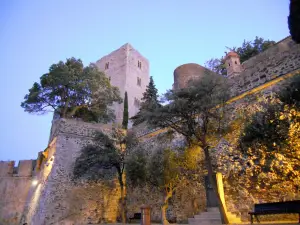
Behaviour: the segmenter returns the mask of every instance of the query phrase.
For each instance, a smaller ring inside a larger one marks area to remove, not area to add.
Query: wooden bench
[[[300,223],[300,200],[294,200],[296,201],[277,202],[271,203],[255,204],[254,206],[254,210],[253,212],[249,212],[250,216],[251,224],[253,224],[253,216],[254,216],[259,224],[258,214],[259,215],[278,214],[298,214],[299,216],[299,225]]]
[[[129,222],[130,224],[131,220],[141,220],[141,213],[134,213],[134,216],[129,218]]]

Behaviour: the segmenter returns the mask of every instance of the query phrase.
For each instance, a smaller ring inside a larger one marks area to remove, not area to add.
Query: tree
[[[63,62],[61,61],[50,66],[49,72],[41,76],[40,83],[35,82],[33,86],[25,96],[21,106],[27,112],[41,114],[51,111],[55,111],[61,118],[81,118],[86,121],[109,122],[115,118],[113,110],[109,107],[115,102],[121,103],[123,101],[120,97],[118,88],[111,86],[109,80],[104,73],[100,72],[94,63],[84,68],[82,61],[80,59],[70,58]]]
[[[240,57],[240,62],[242,63],[254,56],[266,50],[270,47],[277,43],[275,41],[265,40],[263,38],[259,37],[256,36],[253,42],[249,41],[244,40],[244,41],[241,47],[238,47],[228,48],[232,51],[236,52]]]
[[[82,178],[84,179],[96,181],[104,179],[111,179],[116,172],[118,180],[120,186],[121,194],[121,213],[122,223],[126,224],[125,201],[125,188],[124,175],[125,163],[127,154],[126,147],[126,140],[128,140],[125,136],[124,130],[119,129],[115,129],[110,137],[103,133],[99,132],[96,136],[93,144],[88,145],[82,149],[80,156],[76,160],[73,173],[75,179]]]
[[[245,39],[241,47],[226,47],[229,51],[233,51],[237,53],[240,57],[240,62],[242,63],[254,56],[264,51],[275,44],[277,43],[275,41],[265,40],[263,38],[259,37],[256,36],[254,40],[255,41],[246,41]],[[215,58],[208,60],[205,64],[206,67],[211,70],[221,75],[227,76],[227,72],[225,64],[225,57],[218,58],[220,59]],[[227,54],[227,52],[224,53]]]
[[[133,125],[135,126],[145,121],[145,118],[142,116],[148,111],[153,111],[155,108],[160,106],[160,104],[158,98],[158,91],[154,83],[153,77],[151,75],[150,80],[150,81],[146,88],[146,90],[143,94],[143,98],[140,100],[142,100],[140,110],[136,115],[130,118],[132,121],[133,119]]]
[[[297,0],[290,0],[290,5],[289,10],[290,12],[288,18],[288,24],[289,30],[293,40],[297,43],[300,43],[300,2]]]
[[[168,103],[147,114],[147,122],[158,127],[164,128],[168,127],[183,135],[191,146],[199,146],[204,151],[206,164],[208,172],[208,176],[213,187],[214,191],[217,196],[222,219],[222,222],[227,224],[228,220],[225,213],[223,204],[218,193],[216,181],[213,177],[213,171],[210,154],[210,148],[214,143],[213,139],[226,131],[226,126],[222,122],[225,115],[224,104],[229,97],[228,88],[224,79],[220,76],[206,76],[195,82],[193,86],[189,88],[175,91],[171,90],[165,94],[165,102]]]
[[[251,159],[249,165],[252,165],[252,181],[262,188],[269,187],[280,187],[284,183],[286,184],[291,183],[293,187],[300,185],[299,175],[300,177],[300,155],[299,151],[300,145],[300,100],[299,96],[300,84],[300,74],[286,81],[285,84],[281,84],[281,89],[279,89],[275,95],[268,98],[260,104],[259,110],[250,117],[245,127],[241,132],[239,148],[246,158]]]
[[[139,150],[133,155],[132,159],[128,161],[126,169],[126,175],[129,182],[135,185],[140,185],[145,184],[149,185],[154,188],[156,188],[163,193],[163,202],[161,206],[161,217],[163,225],[169,224],[167,219],[166,212],[168,208],[168,202],[173,196],[177,189],[184,186],[186,182],[186,176],[190,174],[195,174],[195,164],[191,163],[191,155],[189,149],[179,149],[161,148],[156,151],[152,153],[151,157],[145,155],[145,151]],[[197,161],[194,156],[192,161]]]
[[[128,99],[127,90],[125,93],[124,104],[123,119],[122,125],[123,129],[126,129],[127,131],[128,123]]]

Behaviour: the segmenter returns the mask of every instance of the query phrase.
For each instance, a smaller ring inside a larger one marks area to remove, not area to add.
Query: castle
[[[30,224],[82,224],[102,222],[115,222],[118,214],[119,189],[117,183],[103,184],[86,184],[74,185],[71,180],[72,169],[82,147],[93,140],[95,130],[108,131],[106,127],[100,124],[93,124],[75,120],[57,119],[52,122],[49,142],[44,151],[39,152],[36,160],[21,160],[16,168],[13,161],[8,162],[0,161],[0,224],[22,224],[26,222]],[[265,51],[241,64],[236,53],[229,53],[226,57],[227,77],[232,83],[232,97],[231,102],[241,101],[247,96],[258,92],[267,91],[284,79],[300,72],[300,46],[295,44],[289,36]],[[99,69],[104,71],[110,79],[112,84],[120,88],[121,96],[128,91],[129,116],[135,115],[138,111],[140,100],[149,80],[149,62],[129,44],[125,44],[121,48],[102,58],[96,62]],[[208,191],[204,179],[201,178],[195,185],[197,189],[192,193],[186,188],[178,198],[174,199],[172,210],[176,215],[179,222],[187,223],[187,219],[200,212],[205,210],[208,205]],[[129,213],[137,212],[142,203],[153,205],[152,218],[159,218],[159,196],[151,190],[137,190],[128,192],[128,209]],[[215,75],[213,72],[197,64],[183,64],[174,70],[174,89],[187,87],[191,81],[207,74]],[[150,150],[161,143],[154,138],[164,131],[158,130],[139,129],[139,137],[144,140]],[[241,196],[236,196],[235,207],[226,202],[227,208],[233,210],[241,216],[246,215],[248,208],[244,212],[240,202]],[[123,105],[115,105],[117,121],[122,121]],[[231,197],[220,183],[220,190],[223,194],[226,201]],[[149,197],[144,193],[150,193]]]
[[[150,79],[149,74],[149,64],[148,60],[144,57],[136,50],[129,44],[127,43],[111,53],[103,57],[95,63],[100,71],[104,71],[109,78],[112,85],[118,87],[120,91],[121,96],[124,100],[125,91],[128,95],[128,102],[129,118],[135,115],[139,111],[140,105],[140,101],[145,91]],[[116,123],[122,123],[123,115],[123,104],[116,103],[113,107],[115,111],[116,119]],[[129,122],[129,128],[131,125]]]

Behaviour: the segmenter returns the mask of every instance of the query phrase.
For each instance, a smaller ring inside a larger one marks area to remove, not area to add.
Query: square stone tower
[[[128,98],[128,104],[129,118],[135,115],[139,110],[141,99],[145,91],[150,79],[149,74],[149,64],[148,60],[144,57],[128,43],[116,50],[98,60],[96,64],[99,70],[103,71],[110,80],[112,85],[118,87],[120,91],[121,96],[124,100],[125,92],[127,90]],[[123,119],[123,111],[124,107],[123,104],[115,104],[113,107],[115,111],[116,118],[115,122],[121,124]],[[129,120],[129,127],[131,127],[131,124]]]

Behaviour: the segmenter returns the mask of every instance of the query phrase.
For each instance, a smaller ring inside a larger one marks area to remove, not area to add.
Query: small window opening
[[[230,66],[230,63],[228,63],[228,66]]]
[[[140,102],[136,97],[134,100],[134,104],[138,109],[140,106]]]
[[[142,64],[139,60],[138,63],[138,68],[140,68],[141,70]]]
[[[109,63],[108,61],[105,65],[105,70],[108,69],[109,69]]]
[[[109,81],[111,81],[111,77],[109,77]]]
[[[237,61],[235,61],[235,64],[237,64]]]
[[[141,78],[137,77],[137,85],[140,86],[141,86]]]

